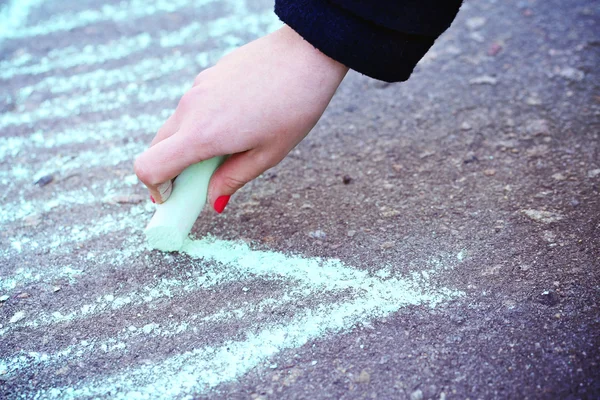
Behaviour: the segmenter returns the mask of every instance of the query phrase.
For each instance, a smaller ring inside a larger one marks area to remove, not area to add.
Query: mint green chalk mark
[[[367,323],[395,312],[408,305],[423,305],[434,307],[443,302],[463,296],[462,292],[445,288],[434,287],[419,272],[403,279],[391,277],[384,280],[371,276],[367,272],[351,268],[338,260],[328,260],[285,255],[277,252],[252,250],[246,244],[208,238],[188,242],[185,250],[191,257],[222,262],[236,275],[244,276],[248,273],[278,278],[297,280],[310,288],[306,296],[329,290],[353,289],[353,298],[331,304],[325,303],[297,315],[289,322],[254,328],[245,340],[229,341],[218,347],[210,346],[183,353],[151,365],[132,367],[111,376],[92,380],[69,387],[56,388],[38,392],[38,396],[69,398],[101,396],[110,394],[116,398],[170,398],[205,392],[225,382],[234,380],[284,350],[299,347],[313,340],[319,340],[331,335],[343,333],[351,329],[359,323]]]

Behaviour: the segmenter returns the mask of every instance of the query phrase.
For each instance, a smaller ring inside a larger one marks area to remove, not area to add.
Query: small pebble
[[[23,225],[29,227],[34,227],[38,226],[41,222],[41,215],[35,213],[27,216],[23,218]]]
[[[395,243],[393,242],[385,242],[380,246],[382,250],[383,249],[389,249],[395,247]]]
[[[133,195],[117,195],[110,197],[104,199],[103,202],[109,204],[137,204],[147,200],[147,196],[141,195],[131,194]]]
[[[474,17],[467,19],[466,23],[467,27],[471,30],[475,30],[484,26],[486,22],[486,18],[484,17]]]
[[[487,54],[490,56],[495,56],[502,50],[502,46],[500,44],[496,43],[492,43],[488,50]]]
[[[25,318],[25,314],[23,311],[19,311],[13,315],[9,321],[11,323],[15,323],[20,321],[24,319]]]
[[[496,85],[498,82],[497,78],[487,75],[482,75],[484,76],[477,77],[470,80],[469,81],[470,84],[475,85],[484,85],[482,84]]]
[[[312,232],[311,233],[310,231],[308,235],[312,238],[317,239],[323,239],[327,236],[325,232],[321,230],[317,230]]]
[[[547,224],[559,221],[563,219],[563,216],[557,213],[543,210],[525,209],[520,211],[533,220]]]
[[[7,295],[4,295],[0,296],[0,302],[4,302],[8,300],[9,298],[9,296]]]
[[[53,175],[45,175],[38,179],[34,184],[39,186],[42,187],[46,186],[47,185],[53,181],[54,179]]]
[[[570,67],[564,67],[558,71],[557,75],[561,77],[571,81],[578,82],[582,81],[585,77],[585,73],[583,71]]]
[[[64,366],[59,369],[55,371],[55,375],[65,375],[69,372],[70,368],[68,366]]]
[[[432,150],[427,150],[418,155],[420,159],[424,159],[429,157],[435,155],[436,152]]]
[[[532,94],[532,95],[526,98],[525,103],[529,105],[535,106],[540,105],[542,104],[542,100],[540,98],[537,94]]]
[[[348,175],[345,175],[343,178],[343,183],[347,185],[348,184],[352,183],[353,182],[353,178]]]
[[[350,230],[347,232],[347,236],[350,237],[351,237],[355,236],[356,232],[355,230]]]
[[[550,134],[550,129],[548,121],[543,119],[537,119],[528,121],[526,125],[526,129],[528,133],[534,136],[546,135]]]
[[[423,398],[423,393],[419,388],[411,393],[410,398],[412,400],[422,400]]]
[[[356,382],[359,383],[366,384],[370,383],[370,375],[366,370],[362,370],[360,374],[355,379]]]
[[[600,175],[600,169],[593,169],[595,170],[590,170],[587,172],[587,176],[590,178],[594,178]]]
[[[61,287],[59,286],[54,286],[53,288],[53,292],[57,292],[61,290]]]
[[[489,176],[494,176],[496,174],[496,170],[494,169],[487,169],[483,171],[484,175]]]

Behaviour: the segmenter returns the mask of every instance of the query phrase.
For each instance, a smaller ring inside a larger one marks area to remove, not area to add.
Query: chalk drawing
[[[139,154],[148,147],[149,136],[143,142],[131,142],[121,146],[113,146],[104,151],[84,151],[75,156],[58,155],[45,162],[43,166],[33,167],[33,168],[26,164],[22,165],[14,165],[10,170],[0,171],[0,179],[9,179],[14,183],[20,183],[20,181],[28,181],[33,182],[45,175],[59,171],[63,174],[73,171],[79,171],[82,166],[88,170],[95,167],[104,166],[115,166],[123,162],[132,160]]]
[[[217,39],[221,48],[236,47],[244,43],[236,36],[242,33],[246,36],[253,37],[259,37],[280,27],[282,24],[272,11],[258,13],[240,14],[241,9],[236,8],[235,14],[201,24],[196,22],[186,25],[174,31],[161,31],[153,37],[147,33],[140,34],[133,37],[123,37],[104,44],[87,45],[83,47],[75,46],[54,49],[45,56],[31,65],[24,65],[35,59],[32,55],[23,54],[16,59],[0,62],[0,79],[8,79],[21,75],[36,75],[51,71],[55,72],[77,66],[93,66],[113,60],[117,60],[139,54],[143,56],[143,51],[150,49],[155,53],[156,48],[168,48],[185,45],[187,46],[202,43],[209,39]],[[45,88],[52,88],[53,92],[57,92],[56,86],[61,88],[67,85],[59,83],[72,77],[77,81],[81,80],[78,73],[67,77],[47,77],[38,84],[24,88],[18,92],[21,97],[28,93]],[[173,62],[177,57],[164,58],[164,63]],[[140,61],[145,62],[143,57]]]
[[[54,49],[41,59],[36,59],[34,55],[28,54],[25,58],[23,54],[18,58],[0,62],[0,79],[10,79],[22,75],[37,75],[51,71],[55,73],[61,70],[83,65],[101,64],[111,60],[117,60],[147,49],[152,43],[152,38],[147,32],[131,37],[124,37],[106,44],[92,45],[87,45],[83,47],[73,46]],[[19,91],[19,96],[23,97],[27,92],[32,92],[51,85],[51,82],[60,79],[55,77],[51,76],[44,79],[45,84],[26,87]],[[31,60],[36,60],[31,65],[27,65]]]
[[[52,198],[36,200],[20,200],[15,202],[4,204],[0,209],[0,223],[5,223],[21,219],[29,215],[36,214],[43,214],[52,211],[56,212],[61,211],[63,212],[76,205],[98,205],[102,204],[102,199],[121,192],[126,189],[131,185],[131,181],[126,181],[122,178],[109,181],[92,182],[89,186],[69,191],[60,192],[53,194]]]
[[[132,21],[144,17],[151,16],[158,13],[166,13],[178,11],[185,8],[201,8],[215,2],[217,0],[156,0],[149,2],[142,0],[132,0],[114,5],[104,3],[100,9],[91,9],[54,15],[49,19],[36,25],[25,26],[18,29],[6,29],[2,31],[2,38],[18,39],[46,35],[58,32],[69,31],[73,29],[105,21],[116,22]],[[244,1],[231,1],[231,5],[243,6]],[[20,10],[26,8],[21,6],[16,12],[19,16],[25,14]],[[22,3],[39,3],[39,1],[29,0]],[[15,5],[22,2],[14,0]]]
[[[53,268],[49,271],[45,271],[29,268],[18,268],[12,276],[2,276],[0,283],[0,291],[6,293],[19,286],[30,283],[49,280],[50,276],[53,279],[60,279],[65,278],[69,281],[74,282],[75,278],[83,273],[81,270],[75,268],[71,265],[69,266],[57,267]]]
[[[13,125],[34,124],[46,119],[57,119],[70,117],[86,113],[104,112],[119,109],[132,103],[134,104],[173,100],[181,97],[184,92],[191,87],[190,78],[184,81],[174,82],[158,87],[150,87],[133,83],[124,88],[103,92],[97,92],[91,91],[76,97],[51,99],[43,102],[35,110],[27,112],[8,112],[0,116],[0,129]]]
[[[10,248],[2,249],[0,255],[7,260],[18,253],[25,253],[42,250],[56,254],[60,254],[70,250],[64,245],[74,245],[87,242],[93,239],[109,233],[114,233],[124,230],[143,229],[144,217],[152,216],[153,210],[149,202],[146,206],[137,205],[121,212],[109,214],[97,219],[90,220],[85,223],[67,227],[58,227],[55,232],[49,234],[43,233],[38,236],[33,236],[29,231],[20,236],[9,237],[9,241],[13,244]],[[4,281],[0,282],[0,289],[2,288]],[[13,243],[19,243],[17,250],[16,246]],[[139,237],[135,239],[139,242]],[[43,272],[47,273],[48,269]]]
[[[31,152],[37,149],[48,149],[68,145],[108,141],[128,137],[135,133],[145,135],[153,135],[145,137],[148,141],[172,113],[175,108],[165,108],[153,114],[143,114],[132,116],[127,114],[113,119],[109,119],[98,122],[80,124],[63,130],[48,131],[38,130],[29,135],[18,136],[0,137],[0,160],[18,155],[24,150]],[[30,170],[31,163],[27,165],[26,170]],[[8,175],[7,173],[0,170],[0,174]],[[32,176],[30,172],[26,172],[27,176]]]

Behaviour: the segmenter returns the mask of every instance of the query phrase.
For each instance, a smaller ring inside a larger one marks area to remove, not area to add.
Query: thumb
[[[214,209],[219,213],[223,211],[229,200],[230,196],[250,181],[256,178],[268,169],[277,164],[277,162],[270,162],[264,157],[259,157],[261,151],[255,149],[232,155],[216,170],[212,176],[209,186],[208,198]]]
[[[178,132],[155,144],[149,148],[136,159],[134,166],[135,173],[138,177],[148,188],[154,201],[160,204],[167,200],[171,193],[172,187],[172,180],[184,170],[188,166],[215,156],[211,151],[211,147],[203,146],[199,149],[195,146],[191,146],[189,136],[182,133]]]

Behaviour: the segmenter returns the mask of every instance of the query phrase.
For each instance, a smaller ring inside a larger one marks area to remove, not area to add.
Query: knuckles
[[[202,85],[206,81],[210,80],[210,76],[212,75],[212,67],[204,70],[197,74],[198,75],[194,78],[193,87],[194,87]]]
[[[193,109],[194,105],[197,101],[197,97],[195,92],[193,90],[189,90],[182,96],[178,104],[177,108],[177,112],[184,115],[188,113],[189,111]]]
[[[222,185],[223,185],[229,189],[234,192],[238,190],[244,186],[247,182],[244,180],[230,176],[226,176],[222,178]]]
[[[257,156],[256,161],[257,165],[262,166],[263,172],[274,167],[280,162],[283,157],[279,156],[279,154],[275,152],[260,152]]]

